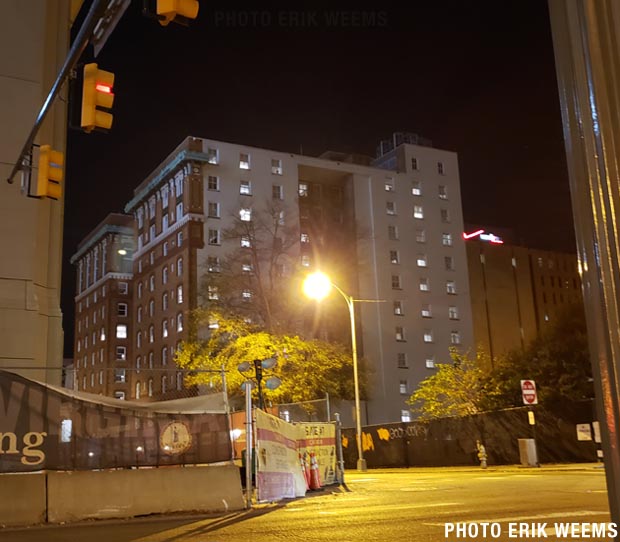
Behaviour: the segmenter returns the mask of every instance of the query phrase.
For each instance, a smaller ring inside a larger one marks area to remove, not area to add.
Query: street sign
[[[523,402],[526,405],[533,405],[538,404],[538,402],[535,382],[532,380],[521,380],[521,386]]]

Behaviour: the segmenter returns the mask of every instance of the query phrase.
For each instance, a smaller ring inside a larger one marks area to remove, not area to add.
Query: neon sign
[[[487,233],[484,229],[480,229],[470,233],[463,232],[463,239],[468,240],[477,237],[481,240],[496,244],[503,244],[504,242],[500,237],[495,235],[491,233]]]

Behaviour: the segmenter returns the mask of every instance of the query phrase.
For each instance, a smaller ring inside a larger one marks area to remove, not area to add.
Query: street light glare
[[[329,293],[332,285],[328,276],[321,272],[315,272],[306,277],[303,284],[303,292],[308,297],[319,301],[325,298]]]

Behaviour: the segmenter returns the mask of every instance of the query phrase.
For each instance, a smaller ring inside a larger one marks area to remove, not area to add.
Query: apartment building
[[[432,374],[436,364],[449,361],[449,347],[470,349],[473,345],[467,264],[463,232],[457,154],[431,147],[429,142],[411,134],[395,134],[391,140],[383,142],[375,159],[330,152],[317,158],[198,138],[187,137],[136,190],[124,211],[135,218],[135,250],[132,256],[132,318],[127,332],[132,349],[129,362],[135,369],[128,377],[128,398],[164,397],[183,385],[172,359],[179,342],[188,336],[187,320],[191,309],[199,303],[200,284],[205,273],[217,273],[227,255],[248,245],[249,239],[225,235],[237,222],[251,222],[268,202],[278,202],[281,224],[294,224],[300,235],[278,272],[284,274],[322,269],[348,294],[361,301],[355,304],[359,353],[371,367],[370,394],[363,422],[378,423],[411,419],[406,401],[421,380]],[[343,300],[332,299],[333,311],[341,311],[338,319],[311,329],[323,338],[351,341],[347,333],[348,312]],[[242,290],[237,295],[249,298],[253,292]]]
[[[491,230],[469,228],[466,239],[475,344],[492,359],[514,349],[522,348],[541,334],[569,304],[582,303],[581,285],[576,254],[571,254],[531,249],[506,242]],[[482,230],[482,234],[474,235]]]

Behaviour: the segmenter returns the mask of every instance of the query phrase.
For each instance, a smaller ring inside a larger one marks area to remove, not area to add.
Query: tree
[[[494,392],[486,378],[486,373],[484,369],[488,364],[483,353],[477,352],[475,359],[460,353],[454,348],[450,352],[452,363],[438,363],[436,373],[421,382],[417,390],[413,393],[408,401],[413,411],[418,413],[420,419],[424,420],[452,416],[459,416],[475,414],[483,410],[488,398]]]
[[[593,397],[592,371],[588,347],[585,319],[583,308],[580,304],[574,304],[559,313],[555,322],[549,329],[525,348],[511,351],[497,364],[490,376],[497,391],[490,405],[495,408],[503,408],[522,405],[520,379],[535,379],[540,404],[550,407],[566,401],[572,402]]]
[[[209,339],[182,343],[176,354],[175,362],[181,367],[196,372],[186,377],[186,385],[208,384],[220,390],[222,386],[220,375],[222,367],[225,371],[229,396],[242,396],[242,384],[247,378],[236,369],[241,362],[276,357],[279,365],[269,373],[280,377],[282,384],[275,390],[264,390],[265,399],[275,402],[296,402],[322,398],[328,393],[335,398],[350,399],[354,397],[351,356],[341,345],[315,340],[305,340],[299,337],[268,333],[240,318],[226,317],[220,314],[204,313],[210,315],[212,328]],[[361,386],[365,384],[363,370]]]

